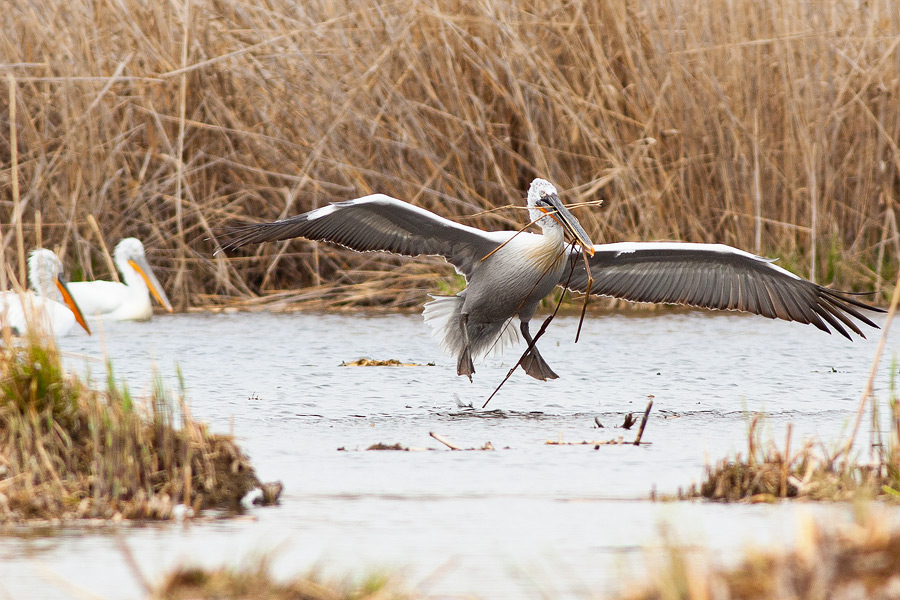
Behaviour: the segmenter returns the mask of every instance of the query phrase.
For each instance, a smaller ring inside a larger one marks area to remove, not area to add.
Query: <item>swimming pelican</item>
[[[79,307],[69,291],[62,270],[61,262],[53,251],[45,249],[37,249],[30,253],[28,260],[29,279],[32,291],[20,293],[9,291],[0,293],[0,321],[20,335],[26,332],[30,323],[37,321],[43,331],[50,333],[55,337],[68,335],[77,321],[90,336],[90,330]]]
[[[173,309],[162,287],[159,283],[146,259],[144,247],[138,239],[131,237],[120,240],[113,253],[116,266],[122,274],[125,283],[100,280],[85,282],[71,282],[69,287],[73,295],[86,314],[116,320],[149,320],[153,314],[150,298],[151,292],[159,303],[171,313]]]
[[[746,311],[768,317],[811,324],[830,334],[829,326],[849,339],[847,328],[864,337],[849,315],[872,327],[878,327],[857,308],[880,311],[844,293],[809,282],[762,258],[722,244],[668,243],[618,243],[594,245],[573,215],[562,205],[555,187],[544,179],[534,179],[526,197],[531,219],[540,225],[544,235],[506,231],[488,232],[456,223],[382,193],[336,203],[288,219],[240,227],[222,248],[228,250],[255,243],[299,237],[333,242],[358,251],[385,251],[412,256],[427,254],[443,256],[467,279],[467,288],[455,296],[436,297],[424,307],[424,320],[434,329],[444,349],[458,357],[457,373],[471,377],[474,371],[472,358],[516,341],[515,328],[508,326],[515,315],[520,319],[520,329],[529,347],[521,363],[527,374],[542,380],[558,378],[534,347],[528,324],[541,300],[558,284],[585,293],[589,276],[584,264],[586,252],[593,281],[589,293],[635,301],[680,304],[713,309]],[[566,232],[580,248],[566,245]]]

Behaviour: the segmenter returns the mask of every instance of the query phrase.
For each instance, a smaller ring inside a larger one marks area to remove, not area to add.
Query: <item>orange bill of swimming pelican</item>
[[[135,238],[131,237],[120,241],[113,253],[115,263],[125,283],[101,280],[86,282],[70,282],[69,287],[74,297],[83,310],[85,314],[111,320],[148,320],[154,315],[150,299],[151,294],[161,306],[171,313],[173,308],[147,260],[143,244]]]
[[[14,333],[22,335],[35,325],[45,332],[57,337],[69,335],[77,322],[90,335],[91,331],[76,300],[72,297],[62,270],[62,263],[53,251],[45,249],[37,249],[30,253],[28,261],[29,281],[32,289],[24,292],[7,291],[0,294],[0,323],[12,329]]]

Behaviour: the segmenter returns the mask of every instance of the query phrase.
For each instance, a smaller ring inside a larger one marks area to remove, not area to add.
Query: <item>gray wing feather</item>
[[[357,251],[385,251],[409,256],[428,255],[442,256],[468,278],[475,265],[512,234],[507,232],[487,232],[450,221],[426,210],[382,194],[377,194],[357,199],[337,203],[300,215],[279,221],[250,225],[232,230],[230,238],[221,246],[225,250],[232,250],[245,245],[301,237],[306,239],[332,242]]]
[[[824,287],[803,279],[775,265],[769,260],[721,244],[657,243],[620,243],[594,246],[594,255],[588,260],[593,280],[590,293],[639,302],[680,304],[711,309],[746,311],[768,317],[809,324],[830,333],[829,326],[850,340],[848,330],[865,337],[850,316],[874,328],[878,326],[858,310],[885,311],[855,299],[846,293]],[[574,270],[568,285],[569,289],[584,292],[587,286],[588,274],[580,251],[570,253],[570,264]],[[559,282],[565,286],[570,274],[567,269]]]

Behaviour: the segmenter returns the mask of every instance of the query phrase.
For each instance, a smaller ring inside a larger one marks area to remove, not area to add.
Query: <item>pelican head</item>
[[[536,178],[531,184],[528,192],[527,201],[531,220],[538,223],[544,231],[560,228],[569,233],[576,242],[590,255],[594,254],[593,243],[578,221],[562,204],[555,187],[547,180]]]
[[[73,313],[77,322],[90,336],[91,332],[80,309],[68,289],[66,280],[63,274],[61,261],[53,251],[46,249],[36,249],[30,253],[28,260],[29,282],[36,295],[52,300],[60,299]]]
[[[118,269],[125,275],[126,282],[130,284],[129,274],[136,273],[141,277],[152,295],[170,314],[173,309],[162,287],[155,276],[146,258],[144,247],[138,239],[131,237],[121,240],[114,249],[114,260]]]

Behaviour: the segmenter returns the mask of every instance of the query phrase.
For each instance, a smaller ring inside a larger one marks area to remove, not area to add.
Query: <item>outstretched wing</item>
[[[593,280],[590,293],[640,302],[680,304],[712,309],[744,311],[768,317],[814,325],[829,334],[829,326],[850,340],[847,328],[865,338],[851,316],[872,327],[878,326],[860,312],[859,308],[879,312],[884,311],[857,300],[845,293],[830,289],[805,280],[761,257],[721,244],[665,243],[640,242],[594,245],[595,252],[588,262]],[[582,292],[586,291],[588,276],[581,253],[572,251],[570,258],[575,267],[567,288]],[[565,286],[571,272],[567,268],[559,284]]]
[[[428,255],[441,255],[467,278],[481,259],[510,237],[513,232],[487,232],[453,222],[426,210],[383,194],[376,194],[357,199],[335,203],[304,214],[275,222],[249,225],[234,230],[231,238],[222,245],[223,250],[235,249],[248,244],[302,237],[307,239],[333,242],[360,252],[385,251],[409,256]]]

